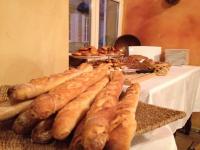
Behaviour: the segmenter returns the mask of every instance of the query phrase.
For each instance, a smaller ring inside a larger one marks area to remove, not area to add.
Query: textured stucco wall
[[[1,66],[0,73],[0,84],[14,84],[28,81],[29,79],[34,78],[53,73],[62,71],[67,68],[68,63],[67,40],[67,16],[67,9],[68,9],[66,0],[0,0],[0,62]]]
[[[173,6],[168,5],[165,0],[125,0],[124,12],[123,29],[123,33],[126,34],[126,33],[133,34],[139,37],[144,45],[159,45],[165,48],[186,48],[190,49],[190,64],[196,65],[200,65],[200,44],[199,40],[200,36],[200,0],[182,0],[177,4]]]

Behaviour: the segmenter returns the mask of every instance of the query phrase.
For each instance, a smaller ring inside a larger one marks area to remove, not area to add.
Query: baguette
[[[36,98],[31,105],[30,109],[29,109],[25,112],[19,115],[13,125],[13,129],[16,133],[23,134],[29,133],[38,122],[42,120],[46,119],[59,110],[63,107],[73,99],[82,93],[90,86],[102,79],[103,77],[107,75],[109,65],[102,65],[98,67],[98,68],[91,72],[85,73],[76,78],[66,82],[58,86],[54,89],[52,90],[48,93],[42,95]]]
[[[91,108],[88,112],[86,118],[83,129],[82,138],[82,144],[85,149],[90,150],[102,150],[107,142],[109,137],[108,136],[110,122],[111,122],[114,116],[113,110],[112,108],[117,104],[122,88],[124,81],[124,76],[121,72],[117,71],[116,71],[112,74],[112,78],[110,82],[102,91],[96,98],[94,103],[92,104]]]
[[[71,142],[69,148],[69,150],[83,150],[84,149],[81,143],[82,139],[82,136],[81,136],[85,120],[85,116],[84,119],[82,119],[79,123],[76,128]]]
[[[20,114],[19,115],[15,120],[13,124],[12,129],[16,132],[14,133],[21,134],[29,134],[31,131],[36,125],[36,124],[40,122],[41,120],[37,118],[35,114],[31,112],[29,107],[28,109],[27,109],[23,112]]]
[[[105,150],[129,150],[130,148],[131,142],[135,134],[136,128],[137,128],[137,124],[135,118],[135,114],[138,103],[139,98],[140,88],[139,84],[133,84],[128,88],[126,93],[123,99],[119,103],[116,107],[116,116],[114,120],[112,122],[110,126],[110,134],[108,144],[107,142]]]
[[[23,111],[27,108],[29,107],[33,100],[28,100],[30,101],[20,102],[22,103],[11,104],[11,102],[9,101],[7,101],[3,103],[1,103],[0,108],[0,121],[3,121],[11,118],[17,115]]]
[[[28,83],[17,85],[9,89],[8,93],[10,98],[13,99],[21,101],[21,100],[25,100],[33,98],[47,92],[60,84],[76,77],[86,72],[92,71],[92,66],[88,64],[82,64],[78,69],[74,69],[68,70],[62,73],[52,75],[48,77],[44,77],[36,79],[33,79]]]
[[[55,117],[55,115],[52,115],[52,116],[38,123],[34,129],[32,130],[31,139],[34,143],[49,143],[53,138],[51,130]]]
[[[87,89],[87,90],[74,100],[68,104],[63,108],[59,111],[55,119],[52,130],[53,136],[56,139],[61,140],[67,137],[73,129],[75,126],[85,114],[88,110],[95,97],[104,87],[108,82],[109,81],[108,77],[105,77],[94,85]]]
[[[33,103],[32,102],[31,111],[36,115],[38,119],[45,119],[47,118],[54,113],[59,110],[72,100],[85,91],[89,87],[97,82],[107,75],[108,71],[108,65],[102,65],[98,67],[98,68],[91,72],[85,73],[73,79],[58,86],[54,89],[49,92],[48,94],[44,94],[35,99]]]

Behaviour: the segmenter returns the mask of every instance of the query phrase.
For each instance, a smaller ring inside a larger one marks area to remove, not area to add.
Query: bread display
[[[92,66],[91,66],[87,64],[82,64],[78,69],[74,69],[68,70],[62,73],[52,75],[48,77],[44,77],[36,79],[33,79],[28,83],[17,85],[9,89],[9,94],[10,98],[17,100],[24,100],[36,97],[37,96],[47,92],[60,84],[76,77],[83,73],[88,72],[92,70]]]
[[[72,135],[73,137],[70,143],[70,150],[77,150],[81,149],[90,150],[116,149],[115,144],[122,149],[126,150],[130,146],[130,142],[134,135],[136,126],[135,115],[135,111],[137,106],[139,90],[139,86],[136,84],[130,87],[127,91],[126,95],[119,101],[123,86],[125,77],[121,71],[109,71],[110,64],[102,64],[90,71],[82,73],[70,80],[64,82],[51,89],[47,92],[39,95],[32,100],[22,101],[10,101],[10,100],[0,103],[0,108],[8,108],[0,111],[0,121],[7,119],[12,118],[12,128],[16,134],[21,134],[30,136],[33,143],[48,143],[55,140],[64,140]],[[124,143],[120,143],[121,141],[119,135],[123,133]],[[89,65],[83,64],[86,66],[91,66]],[[17,115],[17,117],[11,118]],[[74,130],[74,134],[71,134]],[[114,138],[118,136],[118,139]]]
[[[59,111],[55,119],[52,132],[53,132],[53,137],[56,139],[61,140],[67,137],[71,132],[75,126],[85,114],[88,110],[89,109],[91,104],[96,96],[103,88],[108,82],[109,81],[108,77],[105,77],[94,85],[88,88],[87,91],[86,91],[80,95],[75,99],[64,107],[64,108]]]

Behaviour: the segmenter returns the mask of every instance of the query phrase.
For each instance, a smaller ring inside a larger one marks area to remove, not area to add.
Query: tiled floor
[[[178,149],[179,150],[200,150],[200,131],[193,131],[195,130],[191,131],[190,135],[184,135],[183,133],[179,132],[176,133],[175,137]],[[190,148],[192,149],[189,149],[190,145],[192,147],[194,147],[194,149]]]

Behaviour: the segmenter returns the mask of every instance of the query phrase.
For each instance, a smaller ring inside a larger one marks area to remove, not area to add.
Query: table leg
[[[180,128],[180,132],[181,132],[186,135],[189,135],[191,130],[192,124],[192,120],[191,122],[192,114],[189,119],[187,121],[185,125],[181,130]]]

